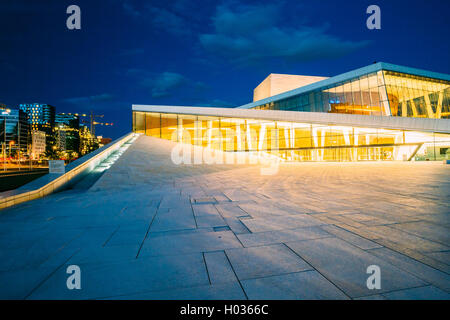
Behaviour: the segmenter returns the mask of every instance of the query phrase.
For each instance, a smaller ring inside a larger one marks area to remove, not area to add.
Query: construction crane
[[[85,114],[77,113],[68,113],[68,114],[77,116],[80,118],[80,122],[91,125],[90,126],[90,131],[92,135],[92,136],[96,136],[95,133],[95,126],[98,125],[112,126],[114,124],[112,123],[97,122],[95,119],[98,118],[103,118],[104,116],[103,114],[99,115],[93,114],[95,113],[91,110],[89,115]],[[81,117],[89,117],[89,120],[82,119]]]

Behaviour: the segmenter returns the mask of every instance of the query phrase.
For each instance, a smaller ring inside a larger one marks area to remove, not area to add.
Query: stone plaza
[[[82,181],[71,189],[0,211],[0,299],[446,299],[450,299],[450,167],[439,162],[280,163],[276,174],[262,176],[259,164],[174,164],[170,158],[175,142],[141,135],[122,156],[92,185]],[[66,284],[69,275],[66,271],[69,265],[78,265],[81,271],[81,289],[69,290]],[[377,265],[381,273],[381,289],[369,289],[367,267]]]

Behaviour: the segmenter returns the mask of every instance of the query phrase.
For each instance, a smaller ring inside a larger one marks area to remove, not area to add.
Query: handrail
[[[52,193],[63,189],[83,176],[88,173],[111,154],[136,135],[135,133],[129,133],[112,142],[72,162],[65,167],[66,171],[65,173],[49,173],[14,190],[7,191],[0,193],[0,209],[6,208],[21,203],[43,197]]]

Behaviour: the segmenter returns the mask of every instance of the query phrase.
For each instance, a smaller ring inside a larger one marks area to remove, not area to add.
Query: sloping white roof
[[[405,117],[376,116],[345,114],[313,112],[285,111],[277,110],[265,110],[230,108],[197,107],[177,106],[139,105],[133,105],[131,110],[146,112],[169,113],[191,115],[212,116],[269,120],[284,121],[330,125],[337,125],[361,127],[389,129],[396,129],[414,131],[420,131],[442,133],[450,133],[450,119],[436,119]]]

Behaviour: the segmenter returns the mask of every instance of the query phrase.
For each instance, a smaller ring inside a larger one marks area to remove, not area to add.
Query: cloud
[[[86,104],[102,102],[110,101],[114,99],[113,95],[106,93],[105,93],[97,95],[80,97],[67,98],[62,101],[73,104]]]
[[[203,82],[194,80],[182,74],[176,72],[168,71],[157,73],[148,71],[148,70],[137,68],[131,68],[126,71],[126,75],[137,80],[138,84],[142,87],[150,91],[152,98],[159,98],[173,97],[182,98],[192,98],[199,97],[209,89],[209,86]]]
[[[97,95],[91,96],[90,97],[91,101],[99,102],[102,101],[109,101],[113,99],[114,97],[114,95],[106,93],[105,93]]]
[[[167,71],[156,75],[155,77],[144,79],[141,83],[143,86],[151,88],[151,93],[154,98],[166,97],[170,95],[172,91],[188,83],[188,79],[184,76],[178,73],[172,72],[167,72]]]
[[[157,4],[147,2],[131,2],[131,0],[123,0],[122,6],[125,13],[139,21],[144,24],[150,23],[152,30],[155,30],[178,36],[184,36],[193,35],[192,26],[198,23],[198,18],[194,13],[198,13],[200,4],[193,4],[192,1],[180,0],[172,1],[169,6],[164,2]]]
[[[234,63],[241,64],[248,64],[257,63],[267,59],[279,58],[289,61],[305,62],[325,58],[334,58],[344,55],[367,45],[368,41],[355,41],[343,40],[327,33],[328,26],[308,26],[300,23],[296,28],[278,25],[281,17],[282,5],[278,4],[254,5],[236,5],[232,7],[228,4],[218,6],[212,20],[214,32],[199,35],[200,43],[204,49],[219,57],[227,59]]]
[[[126,13],[131,16],[135,18],[140,17],[141,15],[141,13],[136,9],[135,8],[129,1],[124,1],[122,5],[123,8]]]
[[[176,35],[181,35],[179,36],[187,35],[191,34],[191,30],[188,25],[187,21],[176,13],[168,10],[164,8],[161,8],[153,6],[148,6],[147,9],[149,11],[149,15],[153,16],[152,22],[153,26],[163,30],[164,31]]]

